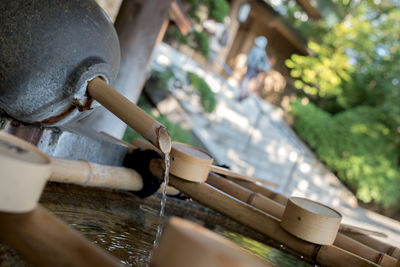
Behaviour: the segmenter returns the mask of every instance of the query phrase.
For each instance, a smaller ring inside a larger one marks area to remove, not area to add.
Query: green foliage
[[[213,19],[218,22],[223,22],[225,17],[228,16],[230,7],[228,1],[226,0],[184,0],[185,3],[187,3],[187,11],[190,16],[197,22],[200,22],[200,19],[198,13],[200,9],[200,6],[204,6],[207,8],[208,12],[209,18]]]
[[[325,162],[330,169],[334,171],[349,185],[356,190],[358,198],[365,202],[375,201],[382,204],[386,207],[396,204],[400,199],[400,168],[398,164],[398,153],[390,137],[390,129],[381,123],[381,116],[374,108],[362,106],[333,115],[323,111],[311,103],[304,105],[297,101],[292,104],[292,112],[296,117],[295,128],[297,132],[315,151],[319,158]]]
[[[168,41],[172,41],[173,40],[199,50],[202,55],[206,58],[208,58],[210,53],[209,42],[209,38],[207,34],[203,31],[202,26],[202,19],[213,19],[218,22],[223,22],[225,17],[229,14],[229,3],[225,0],[184,0],[185,6],[189,15],[193,21],[197,23],[195,28],[196,30],[192,32],[187,36],[183,36],[176,27],[169,27],[167,31],[165,39]],[[203,15],[204,16],[200,16],[200,11],[203,10],[199,7],[205,7],[205,11]]]
[[[209,86],[204,79],[193,73],[188,73],[189,80],[192,86],[200,93],[201,103],[204,110],[209,113],[213,112],[216,108],[217,102],[215,95],[211,90]]]
[[[339,177],[355,188],[360,199],[367,202],[373,200],[386,206],[393,204],[399,197],[400,122],[400,51],[400,11],[398,2],[387,0],[378,1],[368,0],[355,2],[343,0],[336,0],[348,4],[347,9],[348,13],[340,23],[322,35],[319,42],[309,42],[309,48],[312,52],[311,56],[294,55],[285,63],[291,70],[291,75],[296,79],[295,86],[302,94],[307,95],[316,106],[310,107],[294,105],[293,112],[296,117],[296,128],[299,133],[316,151],[319,157],[325,161],[332,170],[336,171]]]
[[[187,35],[183,35],[180,31],[178,27],[174,26],[170,26],[172,27],[168,27],[164,37],[165,42],[166,41],[174,41],[187,45],[189,44],[189,38]]]
[[[209,0],[208,2],[210,13],[209,13],[211,18],[212,18],[218,22],[224,22],[224,18],[229,15],[229,3],[225,0]]]
[[[400,45],[398,41],[400,34],[400,10],[395,5],[390,6],[385,0],[381,7],[366,1],[362,1],[353,11],[352,15],[346,16],[345,20],[323,36],[321,43],[309,42],[309,49],[316,55],[308,56],[293,55],[285,64],[291,69],[291,75],[297,79],[294,86],[311,96],[317,96],[321,98],[334,98],[338,107],[342,109],[348,109],[360,105],[372,106],[387,110],[387,106],[393,99],[400,100],[398,92],[400,88],[398,78],[400,74],[400,67],[398,63],[400,59]],[[393,117],[399,117],[399,112]]]
[[[148,82],[152,83],[153,82],[159,90],[160,89],[167,90],[168,88],[168,82],[173,78],[175,78],[175,75],[173,67],[169,66],[162,71],[153,70],[150,77]]]
[[[141,97],[138,104],[145,112],[149,114],[167,128],[172,140],[175,141],[184,143],[189,144],[193,144],[193,140],[191,132],[188,130],[184,129],[178,124],[171,122],[163,115],[157,114],[153,112],[152,113],[153,109],[145,99]],[[131,142],[135,138],[143,138],[136,132],[132,128],[128,127],[127,128],[122,139],[127,142]]]
[[[208,35],[204,32],[193,31],[194,36],[194,40],[197,46],[204,57],[207,58],[209,57],[210,49],[209,44],[209,40]]]

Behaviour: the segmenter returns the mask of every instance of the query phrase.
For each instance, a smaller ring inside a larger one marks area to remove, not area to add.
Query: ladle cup
[[[45,184],[51,173],[51,169],[50,158],[39,150],[34,146],[18,138],[0,131],[0,167],[1,171],[0,182],[0,211],[4,212],[21,213],[33,210],[36,206]]]

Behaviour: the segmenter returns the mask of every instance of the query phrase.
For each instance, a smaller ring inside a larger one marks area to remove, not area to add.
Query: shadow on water
[[[128,193],[77,187],[70,185],[50,184],[46,188],[40,203],[57,216],[80,232],[91,241],[111,253],[123,263],[129,266],[148,266],[159,221],[160,198],[155,196],[142,200]],[[307,264],[288,254],[264,244],[270,241],[254,231],[226,218],[211,210],[192,201],[168,198],[166,209],[166,217],[173,216],[178,216],[199,224],[227,237],[259,257],[266,259],[278,266],[307,266]],[[29,266],[20,259],[12,249],[0,245],[0,266]]]

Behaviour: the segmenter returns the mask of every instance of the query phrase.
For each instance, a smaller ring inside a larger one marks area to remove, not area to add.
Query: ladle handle
[[[0,212],[0,236],[2,241],[7,243],[21,254],[27,260],[37,266],[117,266],[121,266],[118,260],[106,252],[92,244],[77,232],[69,227],[63,222],[39,205],[33,211],[26,213],[4,213]]]
[[[51,157],[52,167],[52,172],[49,181],[68,183],[89,186],[99,187],[122,190],[135,191],[140,191],[143,187],[143,179],[139,173],[132,169],[113,166],[105,166],[81,160],[70,160]]]
[[[110,86],[102,79],[97,77],[90,81],[87,87],[89,95],[100,103],[106,108],[127,124],[150,142],[160,149],[164,153],[169,153],[171,149],[171,139],[165,126],[160,123],[153,118]]]
[[[225,175],[231,178],[247,181],[247,182],[251,182],[257,184],[262,184],[268,186],[275,187],[273,188],[278,188],[279,186],[278,184],[263,180],[258,179],[253,177],[243,175],[232,171],[226,168],[220,167],[221,166],[212,165],[211,170],[212,171],[219,174]]]

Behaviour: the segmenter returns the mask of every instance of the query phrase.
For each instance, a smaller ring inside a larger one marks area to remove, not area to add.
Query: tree
[[[379,152],[382,157],[380,173],[368,156],[376,152],[368,147],[366,139],[363,145],[365,149],[354,150],[354,144],[348,144],[348,148],[343,147],[333,155],[335,162],[344,158],[343,153],[353,151],[353,156],[362,156],[359,167],[372,174],[368,180],[365,172],[359,172],[357,177],[350,178],[360,182],[352,184],[358,186],[358,190],[362,190],[363,199],[367,201],[372,200],[389,205],[393,201],[386,201],[385,197],[390,198],[382,188],[390,186],[389,181],[400,181],[399,161],[400,155],[400,11],[398,2],[389,0],[377,0],[355,1],[335,0],[345,2],[353,2],[347,5],[346,14],[341,22],[329,30],[323,29],[321,37],[309,42],[309,48],[312,52],[312,56],[293,55],[286,63],[287,67],[291,69],[291,75],[296,79],[295,86],[317,106],[332,116],[332,127],[340,129],[349,128],[342,132],[351,138],[357,136],[351,126],[357,120],[364,121],[366,116],[374,120],[363,123],[366,133],[376,133],[379,140],[387,140],[379,149],[384,148],[388,153]],[[325,160],[330,167],[336,170],[342,179],[349,181],[349,171],[353,166],[343,165],[340,170],[322,154],[328,150],[320,151],[316,153]],[[303,120],[299,117],[307,115],[299,111],[302,107],[297,106],[296,116],[298,121]],[[370,187],[360,187],[362,179],[369,181]],[[327,131],[325,138],[333,138],[333,132]],[[315,150],[322,142],[314,145]],[[302,132],[301,128],[297,126],[297,131]],[[384,130],[378,131],[374,126]],[[314,113],[319,111],[315,108]],[[400,193],[396,198],[400,198]]]

